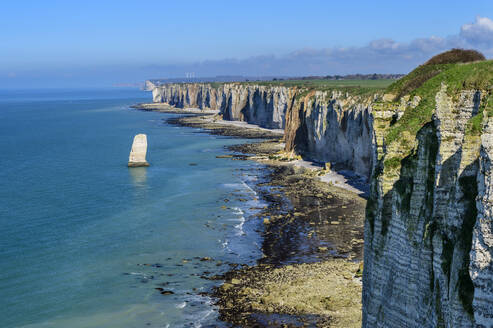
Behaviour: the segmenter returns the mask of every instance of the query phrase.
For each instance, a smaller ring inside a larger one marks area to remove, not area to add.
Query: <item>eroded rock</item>
[[[146,160],[147,146],[147,136],[144,134],[137,134],[134,138],[131,150],[129,157],[128,167],[145,167],[150,165]]]

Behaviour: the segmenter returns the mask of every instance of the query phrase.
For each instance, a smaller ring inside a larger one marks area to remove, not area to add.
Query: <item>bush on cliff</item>
[[[481,61],[486,59],[483,54],[475,50],[471,50],[459,49],[455,48],[437,55],[428,60],[424,65],[450,64],[459,63],[464,63],[476,61]]]

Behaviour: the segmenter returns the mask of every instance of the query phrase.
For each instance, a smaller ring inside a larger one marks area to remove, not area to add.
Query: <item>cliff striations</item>
[[[225,120],[243,121],[267,128],[285,129],[286,151],[295,151],[309,159],[320,162],[330,162],[352,170],[368,178],[371,167],[371,122],[369,105],[375,89],[364,90],[356,89],[358,93],[342,90],[334,90],[316,91],[301,87],[288,87],[277,85],[263,85],[243,83],[211,84],[199,84],[168,84],[152,87],[153,101],[166,103],[177,108],[194,108],[218,110]]]
[[[389,89],[397,95],[426,71],[433,69],[438,72],[397,101],[378,102],[373,104],[375,134],[373,174],[371,180],[371,195],[368,201],[365,226],[365,267],[363,279],[363,327],[493,327],[492,231],[490,181],[491,132],[493,61],[476,63],[438,65],[433,68],[422,66]]]
[[[370,193],[366,209],[363,290],[363,327],[493,327],[493,61],[463,63],[442,61],[435,58],[394,83],[385,90],[373,90],[338,88],[321,88],[243,83],[213,84],[170,84],[153,87],[154,102],[164,102],[177,107],[193,107],[218,110],[225,120],[240,120],[270,128],[282,128],[285,132],[285,150],[295,152],[315,161],[331,163],[369,177]]]
[[[280,86],[272,87],[235,83],[215,85],[209,84],[167,84],[153,88],[153,102],[163,102],[179,108],[189,108],[210,109],[220,111],[224,119],[229,120],[237,120],[259,125],[266,128],[283,129],[285,125],[285,115],[287,108],[292,101],[294,96],[294,90]]]

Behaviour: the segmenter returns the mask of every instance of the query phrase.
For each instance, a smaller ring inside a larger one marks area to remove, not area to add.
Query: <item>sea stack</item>
[[[147,144],[147,138],[145,134],[137,134],[134,138],[131,150],[129,157],[128,167],[136,167],[149,166],[149,164],[146,160]]]

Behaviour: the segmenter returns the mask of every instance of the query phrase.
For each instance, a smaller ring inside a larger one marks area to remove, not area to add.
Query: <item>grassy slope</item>
[[[397,139],[404,131],[408,131],[412,135],[416,135],[417,131],[427,123],[431,121],[433,112],[435,108],[435,95],[439,90],[443,81],[448,86],[447,93],[453,97],[458,95],[461,90],[483,90],[488,98],[483,108],[493,115],[493,101],[491,96],[493,89],[493,61],[484,61],[464,64],[449,64],[421,66],[402,79],[397,81],[388,88],[386,92],[397,94],[402,94],[403,90],[410,91],[408,94],[412,96],[418,96],[422,99],[419,105],[415,109],[408,108],[400,120],[389,129],[386,138],[386,143],[389,144]],[[471,121],[471,129],[479,134],[482,119],[482,115],[477,115]],[[414,90],[409,90],[409,86],[412,82],[420,79],[420,76],[432,76]]]

